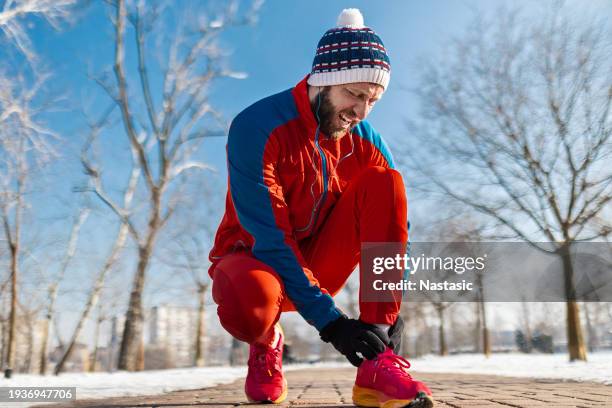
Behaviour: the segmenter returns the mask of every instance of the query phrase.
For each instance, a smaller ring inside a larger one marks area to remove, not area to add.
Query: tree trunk
[[[241,342],[235,338],[233,337],[232,336],[232,341],[230,349],[229,358],[229,364],[230,366],[234,366],[238,364],[238,354],[240,350]]]
[[[3,365],[4,364],[7,347],[7,341],[8,337],[7,335],[8,321],[8,317],[4,319],[4,316],[0,316],[0,331],[1,335],[0,342],[0,361]]]
[[[444,324],[444,306],[437,306],[436,309],[438,314],[439,320],[439,353],[442,357],[448,355],[448,350],[446,342]]]
[[[415,356],[420,356],[434,352],[433,346],[434,342],[433,329],[429,325],[429,320],[424,307],[421,305],[418,306],[417,313],[418,319],[420,323],[420,327],[422,328],[421,336],[417,336],[415,340]]]
[[[97,301],[98,295],[94,289],[94,293],[91,294],[87,304],[84,309],[73,333],[72,337],[67,346],[62,356],[59,361],[55,367],[54,372],[55,375],[59,375],[63,370],[66,363],[72,355],[76,343],[83,326],[87,319],[91,309]]]
[[[567,338],[569,358],[570,361],[580,360],[585,361],[587,359],[580,318],[579,306],[576,300],[575,286],[573,280],[573,268],[569,242],[565,243],[561,248],[560,253],[563,261],[564,277],[564,284],[566,300],[567,320]]]
[[[17,244],[11,243],[10,245],[11,259],[11,303],[9,319],[9,326],[7,350],[5,370],[4,372],[5,378],[11,378],[14,366],[15,350],[16,321],[17,299],[17,284],[18,266],[17,257],[19,248]]]
[[[48,315],[43,324],[40,355],[39,370],[39,375],[45,376],[47,367],[47,347],[49,331],[49,320]]]
[[[139,251],[139,260],[138,267],[130,297],[128,309],[125,318],[123,334],[120,348],[118,364],[118,370],[138,371],[139,366],[141,341],[142,342],[144,320],[142,302],[142,293],[144,286],[146,270],[150,253],[147,249],[144,248]]]
[[[204,348],[205,304],[205,297],[207,285],[199,285],[198,292],[198,313],[196,333],[195,350],[195,366],[200,367],[204,366]]]
[[[118,339],[118,335],[117,331],[118,327],[117,316],[113,316],[111,320],[111,328],[109,346],[109,353],[107,362],[108,364],[108,372],[112,373],[115,369],[114,364],[114,356]]]
[[[479,300],[474,304],[475,308],[475,315],[476,321],[474,333],[474,352],[479,353],[483,351],[482,342],[481,344],[482,336],[481,337],[482,332],[481,306]]]
[[[52,320],[54,304],[57,292],[57,285],[52,285],[49,291],[49,295],[50,299],[44,323],[43,329],[43,333],[41,341],[40,366],[39,375],[45,375],[47,367],[47,351],[49,328]]]
[[[94,335],[94,348],[91,357],[90,361],[89,372],[94,372],[98,370],[96,368],[97,362],[99,336],[99,334],[100,326],[104,319],[103,317],[99,316],[96,320],[96,323]]]
[[[33,316],[28,316],[26,321],[27,337],[27,342],[26,355],[22,365],[18,371],[25,373],[30,373],[32,368],[32,357],[34,353],[34,341]]]
[[[11,303],[9,319],[9,334],[5,370],[4,374],[6,378],[11,378],[14,367],[15,361],[16,331],[16,317],[17,309],[19,260],[20,246],[21,225],[23,202],[23,194],[27,173],[27,162],[22,158],[19,159],[19,173],[17,180],[16,202],[14,224],[14,237],[11,230],[8,213],[5,212],[3,219],[4,228],[7,242],[9,246],[11,258],[10,270],[11,278]],[[19,141],[20,146],[19,151],[24,153],[24,138],[20,138]]]
[[[62,372],[65,364],[70,358],[73,352],[76,343],[83,327],[88,318],[91,311],[97,304],[101,290],[102,290],[107,272],[110,270],[116,261],[125,243],[127,237],[128,229],[127,224],[122,224],[119,231],[113,247],[109,256],[102,269],[99,273],[79,320],[66,349],[55,368],[54,372],[55,376]]]
[[[486,304],[483,300],[479,302],[482,318],[482,332],[483,354],[488,358],[491,354],[491,345],[488,327],[486,316]]]
[[[567,301],[567,327],[568,347],[569,357],[570,361],[580,360],[585,361],[587,360],[586,351],[581,326],[579,312],[579,304],[575,301]]]
[[[529,317],[530,316],[530,312],[528,309],[527,303],[523,297],[522,306],[523,318],[524,322],[525,336],[525,340],[528,352],[531,353],[533,346],[532,339],[533,335],[531,329],[531,325]]]
[[[597,341],[597,335],[594,329],[591,319],[589,308],[587,303],[584,303],[585,320],[586,322],[588,338],[587,344],[589,352],[594,352],[596,347]]]
[[[160,188],[154,186],[151,195],[152,207],[148,224],[148,234],[144,245],[139,247],[139,260],[127,311],[125,321],[119,356],[118,369],[132,371],[138,371],[144,369],[144,353],[143,332],[144,318],[142,302],[142,293],[144,289],[146,271],[150,260],[156,237],[161,225],[160,212],[161,199],[160,191],[163,191],[164,185]]]

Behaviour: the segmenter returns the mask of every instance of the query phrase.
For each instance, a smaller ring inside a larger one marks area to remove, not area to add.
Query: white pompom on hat
[[[359,9],[353,8],[349,8],[343,10],[338,17],[336,25],[337,27],[364,28],[364,19]]]
[[[318,44],[310,75],[307,82],[313,86],[325,86],[361,82],[367,82],[379,84],[386,90],[390,79],[390,61],[383,43],[379,36],[370,28],[364,25],[364,17],[358,9],[354,8],[343,9],[337,20],[337,26],[327,31],[320,40]]]

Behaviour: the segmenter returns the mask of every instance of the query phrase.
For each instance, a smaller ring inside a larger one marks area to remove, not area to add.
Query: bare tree
[[[532,313],[530,303],[523,298],[521,302],[521,322],[520,326],[523,328],[525,343],[525,347],[527,352],[531,352],[533,345],[533,338],[531,318]]]
[[[108,274],[115,264],[125,245],[128,233],[128,227],[127,223],[121,223],[111,249],[104,263],[97,274],[80,317],[64,353],[55,367],[53,374],[57,375],[62,372],[66,363],[71,357],[83,327],[93,309],[96,305]],[[95,159],[91,157],[92,146],[98,137],[101,130],[107,123],[114,107],[110,106],[99,121],[90,125],[90,134],[82,149],[81,156],[81,162],[90,182],[93,187],[77,187],[76,191],[87,191],[91,188],[98,188],[101,184],[101,171]],[[129,210],[131,207],[140,173],[136,150],[132,149],[132,170],[124,191],[122,208]]]
[[[24,305],[20,303],[18,306],[18,317],[19,317],[16,328],[17,335],[15,336],[18,340],[19,347],[15,349],[16,356],[20,357],[16,359],[14,368],[17,372],[28,373],[32,372],[33,367],[36,361],[34,348],[35,338],[35,329],[37,318],[40,312],[39,308]]]
[[[246,363],[246,344],[237,339],[233,337],[231,339],[231,344],[228,357],[228,361],[230,366],[234,366]]]
[[[404,336],[402,340],[402,356],[408,356],[415,357],[433,352],[433,346],[434,342],[433,329],[430,325],[432,319],[428,314],[427,308],[428,304],[424,302],[417,302],[413,303],[405,303],[400,311],[405,321],[405,327]],[[410,344],[411,337],[414,337],[414,344]]]
[[[202,270],[202,258],[183,249],[183,253],[187,263],[188,269],[192,277],[197,289],[198,299],[198,306],[197,321],[195,337],[195,345],[194,364],[199,367],[204,366],[204,350],[205,328],[205,318],[206,294],[210,284],[206,270]],[[196,254],[203,255],[202,249],[205,249],[197,239],[193,241],[197,250]]]
[[[105,312],[103,303],[98,303],[98,311],[97,316],[95,321],[94,338],[94,348],[92,354],[91,352],[89,367],[89,372],[93,372],[97,371],[97,361],[98,357],[99,341],[100,327],[105,320],[107,320],[107,316]]]
[[[0,5],[0,31],[10,42],[14,44],[27,60],[33,62],[36,58],[36,54],[32,47],[24,21],[28,16],[37,16],[44,19],[55,28],[59,28],[60,23],[69,19],[71,14],[71,10],[77,2],[77,0],[5,0]]]
[[[10,377],[14,363],[15,329],[18,298],[18,283],[23,215],[26,205],[25,197],[29,180],[34,167],[48,162],[55,155],[49,139],[57,137],[54,132],[46,128],[37,120],[41,111],[34,100],[45,80],[45,77],[38,79],[30,88],[25,80],[17,81],[0,78],[0,214],[5,239],[9,248],[10,260],[9,272],[11,284],[11,299],[5,367],[5,377]]]
[[[446,309],[450,307],[452,304],[447,302],[433,301],[431,303],[435,311],[438,318],[438,331],[439,351],[439,355],[444,356],[448,355],[448,347],[446,338],[445,321],[446,323],[445,313]]]
[[[612,169],[609,165],[611,150],[612,55],[609,29],[604,20],[584,22],[566,17],[561,6],[543,16],[527,18],[517,12],[499,11],[493,19],[478,19],[466,34],[452,43],[452,47],[442,61],[426,65],[417,94],[423,106],[422,122],[412,124],[419,144],[413,144],[407,153],[415,170],[424,174],[429,185],[423,189],[444,195],[489,217],[498,228],[491,238],[518,238],[543,251],[555,254],[562,260],[566,303],[569,360],[585,360],[586,356],[573,278],[572,245],[577,242],[604,239],[610,236],[610,203],[612,196]]]
[[[479,224],[476,220],[463,217],[463,219],[445,222],[443,227],[438,229],[447,240],[463,243],[464,248],[463,255],[468,255],[475,259],[479,254],[484,252],[479,248],[479,243],[483,238],[483,226]],[[475,297],[474,301],[476,305],[475,312],[476,327],[475,348],[480,351],[488,358],[491,354],[491,342],[487,316],[487,297],[484,282],[486,278],[486,270],[473,269],[472,273],[474,277],[475,293]]]
[[[191,202],[175,212],[176,221],[166,238],[167,244],[157,253],[157,258],[171,269],[174,277],[177,270],[185,272],[189,279],[187,283],[187,291],[191,294],[195,293],[197,298],[197,318],[194,342],[194,366],[204,366],[205,361],[204,356],[206,336],[205,320],[207,303],[206,296],[210,287],[210,279],[208,273],[209,265],[208,254],[213,244],[216,225],[220,216],[219,211],[222,207],[220,202],[223,198],[214,192],[219,188],[213,184],[217,180],[211,180],[207,179],[192,183],[194,192],[184,198]],[[201,196],[210,197],[205,203],[201,202]],[[167,282],[163,285],[167,289]]]
[[[434,311],[438,322],[438,351],[439,355],[444,356],[448,355],[448,345],[446,333],[446,311],[454,305],[454,303],[447,301],[444,293],[439,291],[423,291],[420,295],[422,296],[423,300],[430,304]],[[440,282],[453,280],[456,276],[455,272],[451,270],[436,269],[428,270],[428,277]]]
[[[595,351],[601,347],[602,340],[606,337],[606,333],[610,333],[612,328],[612,319],[607,318],[604,314],[606,307],[610,305],[605,302],[583,302],[583,310],[585,318],[588,338],[588,350],[591,352]]]
[[[0,361],[4,363],[7,349],[8,336],[8,332],[9,314],[5,314],[5,311],[10,310],[8,303],[9,297],[4,295],[11,280],[9,275],[7,279],[0,285],[0,302],[1,308],[3,312],[0,316],[0,330],[1,334],[0,341]]]
[[[41,346],[39,372],[42,376],[46,373],[47,363],[47,348],[49,327],[54,315],[55,304],[57,297],[59,285],[62,283],[65,273],[70,263],[76,252],[76,248],[80,230],[83,224],[86,220],[89,214],[90,210],[85,208],[81,210],[79,216],[75,218],[73,226],[66,251],[57,276],[51,282],[48,289],[48,302],[43,331],[43,335],[41,341]]]
[[[413,292],[411,296],[417,296],[423,301],[431,305],[438,321],[438,351],[439,355],[444,356],[448,355],[449,351],[446,326],[447,320],[447,311],[454,307],[461,298],[470,295],[469,291],[465,290],[458,290],[451,298],[444,291],[426,290],[425,291]],[[465,255],[465,247],[464,243],[467,239],[467,235],[460,233],[455,225],[448,223],[442,227],[427,233],[432,242],[426,243],[420,243],[417,248],[432,257],[442,257],[454,252],[453,243],[460,243],[463,250],[461,255]],[[441,264],[435,264],[427,269],[427,279],[436,282],[449,282],[456,281],[460,275],[456,273],[453,269],[445,269]],[[449,241],[443,243],[442,240]],[[414,251],[414,245],[411,251]]]
[[[484,277],[482,272],[475,271],[476,285],[477,289],[476,310],[475,309],[477,323],[476,342],[476,349],[479,349],[482,344],[481,352],[488,358],[491,354],[491,345],[490,334],[487,319],[485,295],[483,281]]]
[[[148,207],[141,211],[146,214],[146,221],[139,223],[140,216],[117,204],[105,190],[102,182],[94,184],[94,193],[105,204],[127,225],[128,231],[137,246],[138,258],[127,309],[118,363],[119,369],[138,370],[144,366],[141,356],[143,325],[143,293],[147,272],[159,233],[168,222],[181,202],[183,192],[189,181],[188,173],[193,170],[210,168],[194,158],[204,137],[225,135],[225,131],[211,129],[207,124],[220,122],[220,116],[213,108],[208,98],[208,90],[216,79],[223,77],[244,77],[223,67],[223,55],[215,42],[221,32],[231,26],[253,22],[259,2],[242,18],[237,17],[237,5],[233,2],[218,18],[209,19],[202,15],[196,27],[189,26],[189,15],[178,21],[179,32],[172,37],[167,54],[168,66],[161,66],[162,82],[159,98],[155,98],[149,75],[153,65],[146,47],[152,39],[157,41],[157,50],[163,52],[168,42],[164,35],[174,29],[162,26],[167,16],[159,5],[140,2],[133,4],[124,0],[110,3],[113,15],[115,52],[112,75],[103,76],[97,80],[119,110],[124,133],[128,143],[136,152],[146,198],[141,202]],[[131,38],[134,42],[137,73],[133,77],[126,72],[126,43]],[[140,89],[139,96],[127,89],[132,78],[136,89]],[[161,109],[157,109],[156,99],[160,101]]]
[[[104,264],[100,269],[96,277],[92,288],[89,294],[85,305],[70,339],[67,345],[63,350],[65,350],[62,356],[54,369],[54,374],[57,375],[62,372],[66,363],[71,357],[81,332],[93,309],[98,303],[108,272],[111,270],[123,248],[127,237],[127,228],[123,223],[119,229],[111,250]]]
[[[167,249],[168,255],[163,257],[163,262],[174,270],[182,270],[187,272],[189,276],[197,294],[197,319],[194,342],[195,349],[194,356],[194,365],[199,367],[204,366],[204,357],[206,294],[210,285],[210,280],[207,273],[208,265],[207,255],[211,245],[202,242],[194,232],[190,233],[183,228],[178,234],[173,236]],[[206,226],[199,231],[206,231]],[[195,224],[196,227],[201,224]]]
[[[45,107],[34,102],[49,75],[37,72],[36,57],[28,36],[26,18],[33,15],[43,18],[56,28],[62,20],[67,19],[76,0],[8,0],[0,3],[0,43],[5,50],[11,47],[17,48],[17,56],[23,56],[33,72],[30,76],[20,73],[19,62],[8,59],[0,64],[0,149],[2,160],[0,164],[0,208],[4,233],[10,252],[10,264],[11,300],[8,327],[7,348],[4,361],[5,377],[10,377],[14,365],[16,312],[17,314],[19,270],[23,216],[29,173],[32,166],[46,161],[54,154],[48,139],[56,135],[42,125],[39,119],[40,113]]]

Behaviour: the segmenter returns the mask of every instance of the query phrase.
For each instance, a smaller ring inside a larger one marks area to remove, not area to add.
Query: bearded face
[[[320,131],[332,139],[336,140],[347,134],[351,130],[361,121],[365,119],[373,107],[377,100],[379,100],[384,90],[380,85],[369,83],[352,83],[350,84],[336,85],[323,87],[317,96],[311,100],[311,108],[316,118],[318,116]]]

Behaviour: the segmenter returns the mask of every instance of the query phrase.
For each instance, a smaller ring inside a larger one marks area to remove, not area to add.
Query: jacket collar
[[[304,124],[308,132],[314,135],[318,124],[311,109],[310,102],[308,96],[308,89],[307,80],[309,76],[307,75],[293,88],[292,93],[296,104],[300,119]]]

